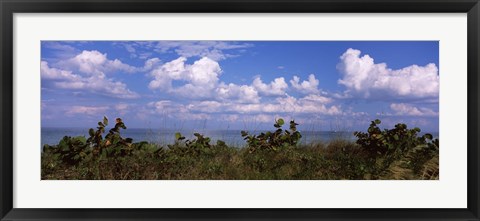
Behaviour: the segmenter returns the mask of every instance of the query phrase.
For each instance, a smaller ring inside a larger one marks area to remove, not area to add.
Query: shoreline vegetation
[[[41,156],[41,180],[368,180],[372,179],[395,180],[439,180],[439,140],[428,133],[420,136],[420,128],[409,129],[405,124],[400,123],[391,129],[379,129],[381,121],[377,119],[371,122],[366,132],[354,132],[357,141],[337,139],[327,143],[318,143],[307,145],[299,143],[302,135],[294,121],[286,122],[280,118],[274,122],[274,130],[253,134],[243,130],[239,135],[247,142],[244,148],[228,146],[224,141],[218,140],[214,143],[210,138],[195,132],[193,138],[187,139],[182,133],[175,133],[175,143],[167,145],[159,145],[143,141],[135,142],[130,138],[123,138],[119,132],[128,128],[120,118],[115,119],[115,126],[106,132],[109,121],[106,116],[98,124],[97,129],[92,128],[88,131],[89,137],[80,136],[76,137],[65,136],[55,145],[44,145]]]

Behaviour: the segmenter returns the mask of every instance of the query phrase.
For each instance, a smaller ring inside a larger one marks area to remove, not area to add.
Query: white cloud
[[[104,73],[97,73],[92,75],[86,76],[77,75],[72,73],[72,71],[63,70],[49,67],[48,62],[42,61],[41,64],[41,75],[43,79],[50,80],[54,80],[53,85],[59,88],[73,90],[71,89],[81,90],[85,90],[99,94],[102,94],[108,96],[120,98],[136,98],[140,96],[137,93],[130,91],[124,83],[107,78]]]
[[[152,90],[156,90],[161,92],[192,99],[212,99],[222,101],[233,101],[241,103],[259,103],[261,99],[260,95],[273,96],[285,96],[288,85],[283,77],[277,78],[268,84],[263,82],[259,76],[255,77],[251,85],[239,85],[232,83],[219,82],[219,80],[222,70],[218,62],[206,57],[200,59],[191,64],[186,64],[187,57],[180,57],[153,69],[150,74],[154,79],[149,83],[148,87]],[[177,82],[176,86],[172,83]]]
[[[180,113],[187,113],[188,111],[184,105],[174,102],[170,100],[162,100],[155,102],[151,102],[147,104],[147,107],[153,108],[154,112],[155,113],[164,114],[171,115],[169,114]]]
[[[71,106],[73,107],[69,107],[65,114],[68,115],[78,115],[78,114],[82,115],[101,116],[105,116],[106,114],[106,112],[109,108],[106,106]]]
[[[202,101],[200,102],[193,102],[191,103],[186,106],[187,110],[191,111],[207,113],[219,113],[225,110],[223,109],[225,105],[226,104],[216,101]]]
[[[300,84],[300,79],[298,76],[294,76],[292,80],[290,80],[290,82],[293,88],[294,88],[300,92],[306,94],[314,93],[318,93],[319,92],[318,88],[317,88],[319,84],[319,80],[317,80],[313,74],[310,74],[308,78],[308,81],[304,81],[301,83]]]
[[[412,105],[404,103],[392,103],[389,107],[394,111],[395,111],[394,115],[403,116],[438,116],[438,112],[436,112],[428,108],[418,108]]]
[[[333,101],[325,97],[313,95],[310,95],[299,99],[289,96],[286,98],[278,98],[279,102],[285,106],[285,112],[307,113],[311,113],[329,115],[338,115],[342,114],[341,106],[333,105],[327,108],[326,103]]]
[[[361,51],[353,49],[349,49],[340,57],[341,61],[337,67],[343,77],[337,82],[347,88],[346,94],[355,97],[378,99],[387,98],[394,98],[398,99],[407,98],[437,98],[439,94],[439,82],[438,69],[435,64],[429,64],[425,66],[412,65],[401,69],[395,70],[389,69],[385,63],[374,63],[374,59],[367,55],[360,57]]]
[[[66,68],[79,71],[88,75],[92,75],[100,73],[111,73],[119,71],[129,73],[133,73],[137,71],[137,68],[124,63],[117,59],[109,60],[106,53],[102,54],[102,53],[96,50],[89,51],[85,50],[79,54],[72,58],[65,61],[61,61],[57,64],[59,67]]]
[[[186,58],[181,57],[177,59],[166,63],[160,67],[155,69],[149,74],[155,78],[149,84],[149,88],[153,90],[153,89],[170,90],[172,89],[172,80],[179,80],[183,77],[181,77],[185,71],[185,64]]]
[[[289,88],[283,77],[273,79],[275,80],[268,84],[263,83],[261,79],[258,76],[254,78],[252,85],[257,91],[264,95],[271,96],[280,96],[285,95],[285,90]]]
[[[159,65],[161,64],[161,60],[158,58],[152,58],[147,60],[146,60],[144,64],[143,68],[137,68],[140,69],[142,71],[149,71],[155,68]]]
[[[149,83],[149,88],[153,90],[157,89],[190,98],[211,98],[218,84],[219,77],[222,71],[218,63],[217,62],[206,57],[196,61],[192,65],[185,64],[186,59],[185,57],[181,57],[157,68],[152,71],[151,74],[155,79]],[[184,85],[175,88],[171,85],[174,80],[186,82]]]
[[[62,70],[55,68],[53,68],[49,67],[48,62],[44,61],[41,61],[41,77],[44,79],[63,80],[77,80],[81,78],[80,76],[74,74],[70,71]]]
[[[98,76],[94,76],[86,78],[81,79],[76,81],[69,81],[55,82],[54,85],[59,88],[64,89],[72,89],[87,90],[98,94],[102,94],[106,96],[130,99],[140,97],[137,93],[133,92],[127,88],[126,84],[118,81],[115,81],[111,79],[105,78],[106,77],[103,75]]]
[[[331,103],[333,100],[334,99],[323,96],[314,94],[309,94],[311,95],[308,95],[303,98],[302,99],[306,101],[317,102],[323,104]]]
[[[193,102],[188,105],[186,109],[190,111],[193,111],[209,113],[226,113],[251,114],[257,114],[261,113],[270,114],[288,113],[295,114],[309,114],[332,115],[339,115],[343,113],[340,106],[333,105],[328,107],[326,104],[333,100],[317,95],[310,95],[306,97],[298,99],[288,95],[285,97],[279,97],[271,101],[267,101],[262,103],[243,103],[234,100],[221,102],[217,101],[209,101]]]
[[[198,120],[209,119],[212,117],[207,113],[195,113],[191,112],[190,107],[170,100],[163,100],[155,102],[149,102],[146,107],[153,108],[153,111],[149,113],[151,114],[164,117],[174,118],[177,120]]]
[[[232,83],[228,84],[228,85],[223,82],[222,81],[216,89],[216,94],[218,99],[226,101],[233,100],[235,100],[241,103],[258,103],[260,102],[260,98],[257,91],[254,87],[246,85],[237,85]]]

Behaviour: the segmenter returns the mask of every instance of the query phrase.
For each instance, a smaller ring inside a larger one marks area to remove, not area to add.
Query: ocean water
[[[220,139],[230,146],[243,147],[246,143],[241,136],[241,130],[203,130],[198,131],[188,130],[179,130],[151,129],[130,128],[121,131],[121,136],[125,138],[129,137],[133,139],[133,142],[146,141],[156,143],[161,145],[172,144],[175,140],[175,133],[179,132],[188,139],[194,139],[193,133],[197,132],[212,139],[213,143]],[[41,128],[41,140],[42,146],[45,144],[53,145],[58,144],[61,139],[65,136],[83,136],[88,137],[88,128]],[[356,140],[352,132],[317,131],[300,131],[302,135],[301,144],[307,144],[321,142],[327,143],[335,139],[342,139],[354,141]],[[257,131],[255,132],[251,132],[251,134],[258,134],[263,131]]]

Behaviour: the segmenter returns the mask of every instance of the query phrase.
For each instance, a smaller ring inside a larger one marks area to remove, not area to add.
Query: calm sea
[[[241,136],[241,130],[206,130],[202,131],[184,130],[145,129],[134,128],[129,128],[126,130],[121,131],[121,136],[125,138],[132,138],[134,142],[145,141],[151,142],[163,145],[174,143],[175,137],[175,133],[179,132],[188,139],[194,138],[193,133],[197,132],[211,138],[215,142],[218,140],[226,141],[227,145],[241,147],[245,146],[245,142]],[[88,137],[88,128],[42,128],[41,133],[41,139],[42,144],[56,145],[65,136],[83,136]],[[345,139],[354,141],[355,139],[352,132],[315,131],[301,131],[302,136],[301,143],[306,144],[321,142],[327,143],[335,139]],[[261,131],[253,133],[258,135]]]

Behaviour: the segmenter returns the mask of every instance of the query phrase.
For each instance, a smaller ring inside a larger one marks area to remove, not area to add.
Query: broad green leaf
[[[78,136],[73,139],[75,139],[79,141],[83,144],[87,143],[86,142],[86,138],[83,136]]]
[[[279,118],[276,123],[280,126],[281,126],[285,123],[283,119],[281,118]]]
[[[396,134],[393,136],[394,140],[399,140],[399,136]]]

